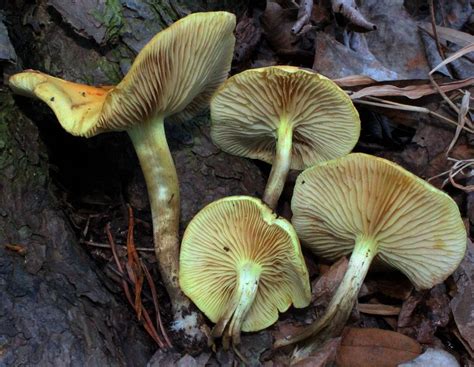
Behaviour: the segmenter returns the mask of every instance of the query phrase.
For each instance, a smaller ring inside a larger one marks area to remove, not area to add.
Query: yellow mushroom
[[[287,220],[278,217],[260,199],[244,196],[236,196],[222,199],[209,204],[196,215],[189,224],[183,237],[180,256],[180,284],[185,293],[211,321],[217,323],[211,334],[216,337],[224,335],[225,346],[231,337],[234,345],[240,342],[240,331],[258,331],[271,325],[278,319],[278,312],[285,312],[292,303],[298,308],[308,306],[311,296],[310,291],[309,278],[297,235],[292,226]]]
[[[262,160],[273,165],[263,199],[271,208],[275,208],[284,186],[289,169],[302,170],[318,163],[348,154],[356,144],[360,133],[360,122],[358,114],[349,97],[332,81],[316,73],[290,66],[274,66],[245,71],[230,78],[220,87],[211,101],[212,139],[223,150],[231,154]]]
[[[334,260],[352,253],[348,268],[340,285],[321,318],[294,337],[277,341],[275,346],[282,346],[305,340],[303,348],[296,354],[301,358],[329,338],[339,334],[347,321],[372,260],[376,258],[404,273],[418,289],[428,289],[445,280],[457,267],[463,258],[466,247],[466,231],[456,203],[446,194],[399,166],[384,159],[358,153],[317,165],[304,171],[297,179],[292,204],[293,215],[292,222],[303,244],[317,254],[325,258]]]

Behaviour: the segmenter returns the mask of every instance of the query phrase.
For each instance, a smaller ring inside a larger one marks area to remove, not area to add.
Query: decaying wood
[[[291,30],[293,34],[298,34],[306,24],[308,24],[311,18],[313,6],[313,0],[302,0],[298,11],[298,19],[294,25]]]
[[[358,32],[365,32],[372,31],[377,29],[376,25],[366,20],[366,19],[360,12],[357,7],[354,0],[332,0],[332,9],[335,14],[340,14],[348,23],[350,28]]]

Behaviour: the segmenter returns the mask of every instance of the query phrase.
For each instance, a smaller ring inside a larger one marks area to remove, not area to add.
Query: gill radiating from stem
[[[270,208],[275,209],[284,187],[291,163],[293,133],[291,125],[286,120],[282,120],[277,132],[276,149],[272,164],[272,168],[267,183],[263,197],[263,200]]]
[[[312,324],[296,335],[287,339],[276,340],[275,347],[280,347],[300,342],[303,342],[303,347],[297,350],[294,354],[298,359],[304,358],[331,338],[340,334],[346,323],[349,317],[371,263],[377,252],[377,245],[375,241],[362,238],[357,238],[355,244],[349,263],[347,270],[340,284],[326,309],[321,317]]]

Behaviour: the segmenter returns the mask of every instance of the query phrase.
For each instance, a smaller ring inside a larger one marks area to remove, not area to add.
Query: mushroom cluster
[[[248,70],[225,80],[230,69],[234,44],[235,15],[224,12],[190,14],[155,36],[140,53],[122,82],[115,86],[92,87],[67,81],[36,71],[28,70],[12,76],[8,82],[15,93],[41,99],[53,110],[64,129],[73,135],[89,137],[108,131],[126,131],[131,138],[141,165],[148,189],[153,220],[155,248],[162,279],[171,299],[176,325],[181,325],[189,335],[195,335],[198,326],[179,322],[191,314],[189,297],[215,325],[211,336],[223,338],[224,346],[240,343],[240,331],[259,331],[275,323],[279,314],[292,306],[307,307],[311,298],[309,278],[299,241],[319,256],[332,260],[351,254],[347,272],[324,314],[299,334],[276,342],[276,347],[303,342],[299,355],[307,354],[331,337],[340,334],[347,320],[372,261],[377,259],[401,271],[420,289],[429,288],[447,278],[458,267],[466,248],[466,232],[457,206],[449,196],[393,163],[365,154],[351,153],[360,135],[359,115],[349,97],[332,81],[317,73],[289,66],[277,66]],[[180,208],[178,178],[165,136],[164,122],[188,119],[211,103],[211,134],[215,144],[228,153],[264,161],[273,165],[262,200],[245,196],[223,198],[204,207],[189,223],[182,240],[180,254],[178,233]],[[292,224],[274,213],[290,169],[305,170],[297,179],[291,204],[293,213]]]

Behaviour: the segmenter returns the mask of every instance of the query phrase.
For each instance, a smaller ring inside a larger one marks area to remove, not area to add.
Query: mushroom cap
[[[457,267],[463,258],[466,247],[466,231],[457,205],[448,195],[397,165],[384,159],[360,153],[355,153],[341,158],[320,164],[306,170],[297,178],[292,203],[293,218],[292,222],[303,244],[319,255],[333,260],[351,253],[356,240],[374,241],[377,246],[377,258],[403,272],[418,289],[430,288],[448,277]]]
[[[228,79],[218,90],[211,101],[212,137],[215,143],[223,150],[231,154],[262,160],[268,163],[272,163],[275,150],[277,131],[282,122],[291,125],[293,132],[293,140],[291,164],[290,168],[302,170],[314,164],[348,154],[354,147],[360,135],[360,122],[358,113],[347,94],[333,82],[320,74],[290,66],[274,66],[247,70]]]
[[[235,40],[233,33],[235,26],[235,16],[227,12],[208,12],[191,14],[179,20],[153,37],[137,56],[129,71],[122,81],[115,87],[101,87],[97,88],[69,82],[35,71],[29,70],[12,76],[8,82],[15,92],[29,96],[35,96],[45,102],[52,108],[61,124],[70,134],[89,137],[105,131],[121,131],[155,117],[170,117],[174,120],[187,120],[207,106],[213,93],[226,78],[230,68]]]
[[[297,235],[291,224],[287,220],[277,217],[260,199],[244,196],[235,196],[218,200],[206,206],[190,222],[183,236],[180,258],[180,284],[183,291],[211,321],[217,323],[226,311],[233,298],[240,268],[249,262],[262,268],[256,297],[242,324],[242,331],[255,331],[263,329],[274,323],[278,317],[278,311],[285,312],[292,303],[298,308],[308,306],[311,296],[310,291],[309,278]]]

